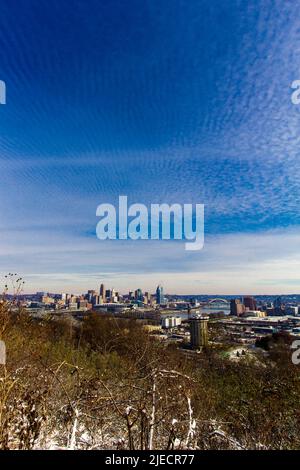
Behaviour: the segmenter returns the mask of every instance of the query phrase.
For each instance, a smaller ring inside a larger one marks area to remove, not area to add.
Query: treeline
[[[39,321],[33,320],[21,311],[12,315],[10,303],[3,301],[0,305],[1,337],[7,346],[7,365],[0,367],[0,449],[68,448],[73,449],[268,449],[292,449],[300,447],[300,416],[299,412],[300,392],[299,368],[292,364],[289,346],[286,341],[273,341],[270,353],[246,357],[233,362],[212,348],[200,354],[188,354],[153,338],[136,320],[123,320],[92,314],[79,324],[70,320],[54,320],[50,317]]]

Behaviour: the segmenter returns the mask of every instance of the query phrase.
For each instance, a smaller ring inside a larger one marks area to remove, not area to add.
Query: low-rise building
[[[165,316],[167,317],[162,317],[161,321],[162,327],[167,329],[169,328],[173,328],[178,326],[181,325],[181,321],[182,321],[180,316]]]

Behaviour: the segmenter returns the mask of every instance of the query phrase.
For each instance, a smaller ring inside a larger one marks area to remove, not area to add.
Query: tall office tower
[[[139,287],[135,292],[135,300],[142,301],[143,301],[143,294],[141,289]]]
[[[91,302],[93,297],[96,293],[96,291],[94,290],[88,290],[86,297],[86,299],[90,302]]]
[[[157,304],[162,304],[164,302],[163,287],[159,285],[158,284],[156,291],[156,300]]]
[[[110,300],[111,296],[111,290],[107,289],[109,290],[105,290],[105,295],[106,301]]]
[[[100,286],[100,292],[99,290],[100,295],[102,298],[103,302],[107,301],[106,300],[105,289],[105,287],[103,283]]]
[[[133,291],[129,291],[129,297],[128,295],[129,300],[133,300],[134,298]]]
[[[98,305],[100,300],[100,296],[96,294],[94,294],[92,298],[92,305]]]
[[[246,309],[253,311],[257,310],[257,307],[256,302],[254,298],[250,296],[246,296],[243,298],[243,302]]]
[[[282,314],[284,309],[284,304],[283,306],[281,297],[277,297],[274,301],[273,306],[274,304],[274,311],[276,315]]]
[[[209,316],[197,316],[193,317],[189,320],[190,326],[190,339],[192,349],[199,349],[208,345],[208,324]]]
[[[236,316],[241,316],[245,311],[245,307],[242,303],[240,299],[231,299],[230,302],[230,314]]]
[[[46,293],[41,291],[40,292],[36,292],[36,293],[35,297],[37,301],[41,302],[42,297],[44,297]]]
[[[143,299],[145,300],[143,300],[145,304],[151,303],[150,302],[150,296],[149,292],[145,292],[144,298]]]

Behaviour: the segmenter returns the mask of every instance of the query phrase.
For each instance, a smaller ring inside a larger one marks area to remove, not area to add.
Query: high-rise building
[[[134,298],[133,291],[129,291],[129,295],[128,296],[129,300],[133,300]]]
[[[94,305],[98,305],[100,301],[100,296],[98,294],[94,294],[92,297],[91,302]]]
[[[90,302],[91,302],[93,297],[96,293],[96,291],[94,290],[88,290],[87,294],[86,295],[86,299]]]
[[[283,310],[284,306],[284,303],[283,305],[281,297],[277,297],[274,301],[274,303],[273,303],[275,311],[279,312]]]
[[[250,296],[245,296],[243,299],[243,301],[245,308],[253,311],[257,310],[256,300],[252,297]]]
[[[298,315],[298,306],[286,306],[284,311],[285,315],[290,315],[294,316]]]
[[[150,294],[147,292],[146,291],[143,297],[143,303],[145,304],[149,304],[150,302]]]
[[[285,306],[283,302],[282,301],[281,297],[277,297],[274,301],[273,303],[274,309],[274,315],[283,315],[285,308]]]
[[[230,302],[230,314],[234,316],[242,316],[245,311],[245,307],[243,303],[242,303],[240,299],[231,299]]]
[[[100,295],[102,298],[103,302],[107,301],[106,300],[106,296],[105,287],[103,283],[100,286],[100,292],[99,290]]]
[[[110,301],[112,302],[116,302],[117,300],[116,296],[116,292],[114,288],[111,289]]]
[[[143,293],[141,289],[139,287],[135,292],[135,300],[140,301],[142,302],[143,300]]]
[[[190,339],[192,349],[199,349],[208,345],[208,324],[209,316],[199,316],[201,315],[193,317],[189,320],[190,326]]]
[[[157,304],[161,304],[164,303],[164,299],[163,288],[161,285],[158,285],[156,291],[156,302]]]

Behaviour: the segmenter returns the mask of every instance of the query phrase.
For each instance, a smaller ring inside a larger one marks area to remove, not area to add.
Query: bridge
[[[225,299],[220,298],[214,298],[216,299],[211,299],[206,303],[210,304],[221,303],[228,305],[229,303],[229,301]]]

